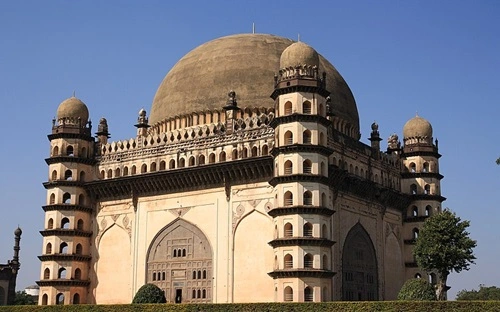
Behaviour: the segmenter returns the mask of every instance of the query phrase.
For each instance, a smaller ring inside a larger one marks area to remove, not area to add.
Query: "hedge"
[[[346,312],[369,311],[405,311],[428,312],[440,311],[475,312],[500,311],[500,301],[374,301],[370,302],[338,302],[316,303],[260,303],[238,304],[140,304],[118,305],[78,305],[56,306],[6,306],[0,307],[0,312],[55,312],[59,311],[70,312],[109,312],[113,311],[128,312],[231,312],[251,312],[255,311],[276,312],[286,311],[287,312],[326,312],[335,311]]]

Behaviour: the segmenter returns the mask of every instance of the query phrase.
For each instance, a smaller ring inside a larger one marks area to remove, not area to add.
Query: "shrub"
[[[436,294],[433,286],[425,280],[418,278],[413,278],[415,279],[410,279],[406,281],[399,292],[398,296],[398,300],[437,300]]]
[[[133,299],[132,303],[166,303],[166,300],[164,292],[160,288],[153,284],[145,284],[139,289]]]

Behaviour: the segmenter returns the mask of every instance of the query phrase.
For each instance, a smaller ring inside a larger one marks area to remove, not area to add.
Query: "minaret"
[[[8,288],[7,301],[7,305],[11,305],[14,304],[17,276],[20,268],[19,255],[20,247],[20,243],[22,231],[19,227],[14,231],[14,252],[12,260],[8,262],[8,267],[10,267],[11,272],[9,272],[10,278]]]
[[[274,270],[268,274],[275,279],[276,302],[293,301],[297,302],[312,301],[318,302],[332,300],[332,247],[334,243],[332,239],[331,217],[334,213],[332,194],[328,181],[328,157],[334,152],[327,146],[327,129],[331,122],[327,118],[327,98],[329,93],[326,89],[325,75],[319,75],[319,55],[313,48],[301,42],[297,42],[284,49],[280,59],[280,72],[275,77],[275,89],[271,96],[275,101],[276,116],[270,125],[275,129],[275,143],[271,152],[274,158],[274,177],[269,183],[274,187],[275,205],[268,213],[274,218],[275,238],[269,243],[274,249]]]
[[[43,208],[45,212],[45,219],[44,230],[40,231],[43,237],[43,248],[42,255],[38,257],[41,261],[40,281],[36,282],[40,286],[39,305],[86,303],[89,281],[90,246],[92,209],[90,201],[83,187],[85,182],[93,179],[93,173],[92,168],[95,163],[94,154],[94,139],[91,134],[91,127],[87,106],[80,100],[73,96],[67,99],[60,104],[57,111],[57,116],[52,125],[52,133],[47,136],[50,142],[50,157],[45,160],[49,167],[48,181],[43,184],[47,191],[47,203]]]
[[[403,128],[404,144],[401,154],[402,166],[402,171],[401,188],[403,192],[410,194],[412,201],[407,209],[404,220],[404,234],[405,250],[406,278],[420,278],[427,277],[431,283],[435,283],[436,279],[435,274],[428,275],[422,270],[418,268],[413,257],[413,246],[418,235],[419,230],[426,218],[436,213],[441,212],[441,203],[446,199],[441,195],[440,182],[443,177],[439,172],[439,159],[441,155],[438,152],[437,139],[435,145],[433,142],[433,135],[432,126],[426,119],[416,116],[408,121]]]
[[[375,121],[371,126],[372,131],[369,140],[371,141],[371,145],[375,159],[378,159],[380,155],[380,141],[382,140],[380,137],[378,129],[379,127],[377,123]]]

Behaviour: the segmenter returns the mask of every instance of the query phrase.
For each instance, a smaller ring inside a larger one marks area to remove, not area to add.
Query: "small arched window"
[[[303,114],[311,114],[312,112],[311,102],[307,101],[303,102],[303,108],[302,106]]]
[[[48,295],[46,294],[45,293],[42,297],[42,305],[47,305],[48,303]]]
[[[311,135],[311,131],[309,130],[305,130],[303,133],[303,144],[311,144],[312,142]]]
[[[56,179],[57,181],[57,172],[55,169],[53,172],[52,170],[51,180],[55,181]]]
[[[426,161],[423,165],[422,171],[426,173],[429,172],[430,172],[429,167],[429,163],[427,162]]]
[[[79,280],[81,279],[81,270],[78,268],[76,268],[74,274],[74,279]]]
[[[64,294],[62,293],[58,293],[56,296],[56,305],[64,305]]]
[[[247,158],[248,156],[248,150],[245,146],[242,150],[242,158]]]
[[[413,238],[414,240],[418,239],[419,231],[417,228],[414,228],[412,232],[413,234]]]
[[[84,226],[84,221],[82,219],[78,219],[77,224],[77,229],[79,230],[83,230]]]
[[[52,252],[52,245],[49,241],[49,243],[47,243],[45,253],[47,254],[51,254]]]
[[[186,257],[186,249],[182,249],[182,257]]]
[[[215,163],[215,154],[213,153],[212,152],[209,156],[209,163]]]
[[[286,254],[284,258],[284,267],[285,269],[289,269],[293,268],[293,256],[289,254]]]
[[[417,217],[418,215],[418,207],[414,206],[413,205],[412,211],[412,215],[413,217]]]
[[[124,166],[123,171],[123,176],[128,176],[129,172],[129,170],[127,166]]]
[[[293,290],[290,286],[286,286],[284,290],[284,301],[287,302],[292,302],[293,300]]]
[[[58,271],[58,279],[65,279],[66,277],[66,269],[63,267],[61,267]]]
[[[430,216],[431,214],[432,208],[429,204],[428,206],[426,206],[425,212],[425,216]]]
[[[323,132],[320,132],[319,137],[319,144],[321,145],[325,145],[325,141]]]
[[[226,154],[223,150],[219,155],[219,162],[223,162],[226,161]]]
[[[47,229],[53,229],[53,224],[54,222],[52,218],[51,217],[48,221],[47,225]]]
[[[66,218],[61,219],[61,224],[60,228],[65,229],[69,229],[70,222],[68,218],[64,217]]]
[[[116,177],[120,177],[121,175],[121,169],[120,168],[116,168],[115,171],[115,175],[114,176]]]
[[[69,145],[66,149],[66,156],[72,156],[70,157],[74,156],[74,150],[73,146]]]
[[[329,267],[328,258],[326,254],[324,256],[323,254],[322,261],[322,266],[323,270],[329,270]]]
[[[175,167],[175,161],[176,160],[172,159],[169,161],[169,169],[174,169]]]
[[[306,222],[303,226],[303,236],[306,237],[312,237],[313,235],[313,227],[311,223],[310,222]]]
[[[166,162],[162,160],[161,162],[160,160],[160,165],[159,170],[165,170],[166,168]]]
[[[137,169],[135,165],[132,165],[131,170],[131,175],[135,175],[137,173]]]
[[[192,156],[190,157],[188,162],[189,166],[195,166],[195,158],[196,157]]]
[[[304,159],[303,166],[303,173],[306,174],[311,174],[312,172],[312,164],[311,160],[307,159],[305,161]]]
[[[329,238],[329,234],[327,225],[325,224],[323,224],[322,227],[322,237],[327,239]]]
[[[60,147],[56,146],[53,148],[53,152],[52,157],[60,156],[59,155],[59,148]]]
[[[236,160],[238,157],[238,153],[237,149],[233,149],[231,155],[232,160]]]
[[[426,195],[430,195],[431,193],[431,188],[429,184],[426,184],[424,188],[424,191]]]
[[[410,192],[412,195],[416,195],[417,193],[417,185],[415,184],[411,184],[410,187]]]
[[[200,165],[204,165],[205,163],[205,156],[203,155],[199,155],[198,160],[198,164]]]
[[[79,242],[76,246],[75,250],[75,254],[80,255],[83,253],[83,249],[81,244]]]
[[[285,103],[284,108],[284,115],[291,115],[292,113],[292,103],[289,101]]]
[[[305,193],[304,191],[303,198],[303,205],[312,205],[313,203],[312,197],[312,193],[310,191],[306,191]]]
[[[284,206],[289,206],[293,205],[293,196],[292,192],[288,191],[286,193],[285,191],[284,198]]]
[[[192,279],[196,279],[196,271],[193,271],[192,278]]]
[[[73,180],[72,175],[72,171],[68,169],[68,170],[65,171],[65,180],[69,181]]]
[[[146,173],[147,171],[147,165],[145,164],[144,163],[141,167],[141,173]]]
[[[47,267],[44,271],[44,279],[50,279],[50,269],[48,268]]]
[[[411,164],[410,162],[409,168],[410,172],[415,173],[416,171],[416,164],[412,162]]]
[[[180,168],[184,168],[185,166],[185,160],[184,158],[180,158],[179,160],[179,164],[178,167]]]
[[[61,254],[67,254],[68,252],[68,244],[66,242],[62,242],[60,245],[59,252]]]
[[[321,206],[326,207],[328,207],[328,203],[327,196],[324,192],[321,195]]]
[[[284,139],[285,145],[289,145],[293,144],[293,135],[291,131],[287,131],[284,135]]]
[[[203,289],[202,292],[202,298],[206,298],[206,289]]]
[[[417,279],[420,279],[421,278],[421,274],[417,273],[416,273],[414,277]]]
[[[261,155],[264,156],[268,155],[268,147],[267,145],[263,145],[261,151]]]
[[[284,237],[292,237],[293,235],[293,225],[291,223],[287,222],[284,226]]]
[[[251,152],[251,156],[253,157],[257,157],[258,155],[258,150],[256,146],[254,146],[253,148],[252,146]]]
[[[84,171],[81,171],[80,174],[79,180],[83,182],[86,180],[86,176]]]
[[[313,289],[309,286],[304,289],[304,301],[307,302],[312,302],[313,300]]]
[[[284,167],[284,173],[285,175],[289,175],[292,174],[293,170],[293,166],[292,161],[288,160],[286,162],[285,160]]]
[[[50,204],[52,205],[55,204],[55,195],[53,192],[50,196],[49,203]]]
[[[78,204],[82,206],[86,205],[85,204],[85,196],[82,194],[81,193],[78,197]]]
[[[201,270],[200,269],[197,273],[197,279],[201,279],[202,278],[201,274]]]
[[[107,178],[112,178],[112,169],[109,169],[107,172]]]
[[[309,253],[304,256],[304,268],[313,268],[313,256]]]
[[[177,249],[174,249],[173,252],[173,257],[177,257]]]
[[[73,297],[73,304],[80,304],[80,295],[77,293],[75,293]]]
[[[206,270],[203,270],[203,279],[207,279],[207,274]]]
[[[157,168],[156,162],[152,162],[150,166],[150,172],[154,172],[157,170],[156,166]]]

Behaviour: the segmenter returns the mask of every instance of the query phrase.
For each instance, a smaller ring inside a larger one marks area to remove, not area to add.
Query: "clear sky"
[[[0,1],[0,107],[3,115],[1,123],[0,186],[0,263],[12,258],[13,232],[18,224],[22,227],[21,256],[22,267],[18,279],[18,290],[35,283],[39,277],[42,236],[38,233],[43,227],[43,212],[46,196],[42,183],[48,180],[48,168],[44,161],[49,154],[48,134],[59,103],[74,93],[88,105],[95,130],[99,119],[106,116],[113,141],[134,137],[137,114],[142,107],[149,112],[156,89],[169,70],[183,55],[204,42],[226,35],[251,32],[253,22],[258,33],[268,33],[303,41],[312,46],[338,69],[353,91],[359,110],[363,143],[368,143],[371,123],[377,120],[385,148],[389,134],[396,133],[402,137],[402,126],[417,113],[432,122],[435,138],[439,138],[440,168],[443,175],[442,193],[447,199],[442,206],[452,208],[462,219],[471,220],[470,236],[478,242],[475,252],[478,259],[469,271],[451,275],[449,282],[451,299],[458,290],[476,288],[481,284],[500,286],[500,271],[498,267],[500,232],[500,168],[494,161],[500,154],[499,138],[500,92],[500,1],[217,1]]]

